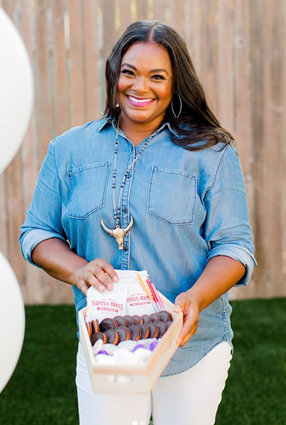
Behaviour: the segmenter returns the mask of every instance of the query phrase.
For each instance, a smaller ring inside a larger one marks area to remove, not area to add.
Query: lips
[[[129,102],[130,103],[134,106],[141,107],[152,104],[155,100],[156,99],[148,98],[140,98],[129,95],[126,95],[127,98]]]

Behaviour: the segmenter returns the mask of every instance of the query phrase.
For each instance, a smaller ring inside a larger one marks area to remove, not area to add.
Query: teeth
[[[135,98],[131,96],[128,97],[134,102],[139,103],[146,103],[152,100],[154,99],[140,99],[140,100]]]

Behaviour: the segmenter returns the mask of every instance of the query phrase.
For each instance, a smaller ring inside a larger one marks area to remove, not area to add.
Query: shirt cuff
[[[207,262],[212,258],[218,256],[227,256],[236,260],[243,264],[246,268],[246,272],[242,279],[234,286],[241,285],[247,285],[250,281],[253,270],[257,265],[257,263],[253,255],[248,251],[236,245],[229,244],[224,246],[218,246],[210,250],[208,254]]]
[[[67,243],[66,239],[62,236],[56,233],[51,232],[43,230],[35,229],[27,232],[24,236],[22,240],[21,249],[22,254],[25,260],[34,265],[36,265],[37,264],[33,263],[31,255],[34,248],[41,242],[48,239],[54,238],[58,238],[62,240],[66,243]]]

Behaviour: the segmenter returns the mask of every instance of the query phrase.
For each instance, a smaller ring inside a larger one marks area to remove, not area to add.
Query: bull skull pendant
[[[115,229],[109,229],[105,224],[101,218],[101,224],[105,232],[114,237],[115,237],[118,245],[119,250],[123,250],[123,244],[124,236],[129,232],[133,225],[134,221],[133,222],[133,218],[131,215],[131,219],[129,224],[125,229],[121,229],[118,225]]]

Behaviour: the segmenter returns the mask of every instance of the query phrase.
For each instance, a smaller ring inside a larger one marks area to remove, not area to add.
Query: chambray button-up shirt
[[[231,145],[223,149],[222,144],[199,151],[188,151],[171,142],[170,132],[174,132],[169,123],[164,123],[156,132],[147,147],[129,172],[125,182],[121,200],[120,227],[127,227],[132,214],[134,221],[134,226],[124,239],[124,249],[119,251],[115,238],[103,231],[100,222],[101,218],[109,228],[115,228],[112,191],[112,176],[116,130],[116,125],[109,118],[90,122],[83,126],[71,129],[51,142],[40,172],[36,188],[25,222],[21,228],[20,240],[23,257],[31,263],[31,253],[34,247],[43,240],[55,237],[69,242],[72,250],[89,261],[98,258],[103,258],[112,264],[115,269],[147,270],[151,280],[162,293],[173,302],[178,294],[191,288],[199,277],[210,259],[219,255],[228,256],[241,262],[246,268],[246,272],[239,284],[246,284],[250,279],[252,271],[256,263],[253,255],[254,249],[248,217],[246,196],[243,178],[237,153]],[[185,346],[178,349],[164,371],[163,376],[179,373],[193,366],[209,351],[220,342],[227,341],[231,344],[232,334],[230,323],[231,308],[228,302],[228,294],[225,294],[201,312],[197,332]],[[136,148],[120,129],[117,162],[116,207],[118,203],[121,182],[125,172],[141,149],[146,139]],[[86,297],[77,287],[73,287],[76,308],[76,312],[86,305]]]

